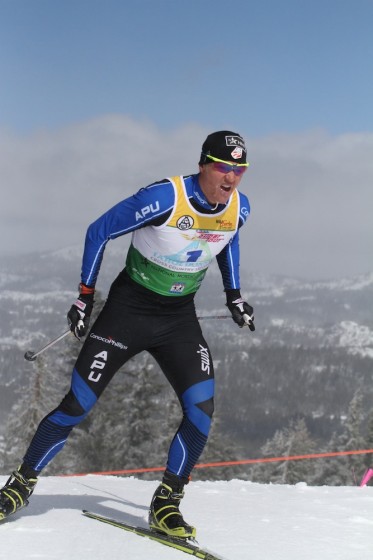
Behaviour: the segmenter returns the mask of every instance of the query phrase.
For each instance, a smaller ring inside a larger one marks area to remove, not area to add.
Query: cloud
[[[175,174],[188,174],[196,171],[201,144],[210,131],[196,123],[173,130],[161,130],[148,120],[138,121],[124,115],[108,115],[56,130],[41,130],[27,136],[18,136],[7,129],[0,131],[0,177],[2,188],[2,200],[0,214],[0,254],[22,253],[82,244],[87,226],[111,206],[154,180]],[[315,278],[352,275],[372,270],[373,226],[370,214],[373,207],[373,134],[347,134],[332,137],[321,130],[313,130],[298,134],[280,134],[258,138],[246,137],[251,165],[240,187],[249,195],[253,214],[241,234],[242,267],[247,270]]]
[[[371,156],[373,148],[373,134],[349,134],[333,137],[320,130],[294,135],[278,135],[257,139],[249,139],[253,165],[250,172],[246,175],[252,206],[252,230],[249,236],[247,229],[243,234],[246,242],[255,246],[251,257],[256,269],[273,270],[283,274],[321,278],[362,273],[372,269],[373,246],[373,223],[371,216],[373,205],[373,165]]]
[[[4,194],[1,209],[1,253],[19,252],[60,247],[81,242],[88,224],[117,202],[153,181],[171,174],[194,172],[197,168],[200,147],[206,134],[201,127],[191,125],[174,132],[162,132],[149,122],[138,122],[124,116],[110,115],[53,131],[40,131],[26,137],[18,137],[6,131],[0,132],[0,178]]]

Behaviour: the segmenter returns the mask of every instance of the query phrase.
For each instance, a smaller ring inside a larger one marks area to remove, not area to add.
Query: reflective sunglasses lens
[[[245,167],[237,167],[234,169],[234,173],[238,176],[240,176],[244,174],[247,168]]]
[[[226,174],[232,171],[234,172],[236,176],[241,176],[246,171],[246,167],[242,166],[243,167],[239,167],[225,163],[221,162],[214,162],[214,168],[218,171],[222,173]]]

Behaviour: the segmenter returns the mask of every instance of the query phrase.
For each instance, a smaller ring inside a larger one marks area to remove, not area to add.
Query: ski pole
[[[214,320],[218,319],[232,319],[232,316],[227,315],[223,315],[219,316],[217,315],[215,316],[197,316],[198,321],[199,320],[206,320],[210,319]],[[247,327],[251,325],[253,320],[251,316],[247,314],[243,314],[243,318]]]
[[[39,355],[52,346],[58,342],[66,336],[71,332],[70,329],[69,329],[62,334],[56,338],[52,340],[46,345],[37,351],[36,352],[28,351],[25,353],[24,358],[28,361],[34,361],[38,355]]]
[[[200,320],[209,320],[207,319],[215,320],[226,319],[230,319],[233,317],[226,315],[213,315],[211,316],[197,316],[197,319]]]
[[[39,355],[58,342],[70,333],[70,329],[69,329],[51,341],[46,345],[37,351],[36,352],[28,351],[25,353],[24,358],[28,361],[34,361],[38,355]],[[231,319],[232,317],[228,315],[211,315],[207,316],[198,316],[197,319],[200,320],[218,320]]]
[[[28,361],[34,361],[38,355],[39,355],[58,342],[70,333],[70,329],[60,335],[56,338],[52,340],[46,345],[37,351],[36,352],[28,351],[25,353],[24,358]],[[214,315],[210,316],[198,316],[197,319],[202,320],[212,320],[231,319],[231,316],[227,315]]]

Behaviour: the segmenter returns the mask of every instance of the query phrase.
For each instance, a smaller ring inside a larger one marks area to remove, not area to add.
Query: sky
[[[233,4],[222,0],[137,0],[0,0],[0,189],[0,256],[52,250],[72,245],[82,245],[88,225],[116,203],[151,182],[170,175],[195,173],[202,143],[211,131],[226,129],[238,132],[246,139],[250,166],[239,187],[250,197],[251,216],[241,233],[242,268],[249,271],[314,279],[323,279],[359,275],[372,271],[373,241],[373,155],[373,33],[373,0],[261,0],[236,0]]]
[[[191,482],[186,489],[181,508],[186,520],[196,526],[199,544],[209,549],[225,560],[260,560],[264,559],[289,560],[371,560],[373,547],[373,487],[310,487],[301,482],[294,486],[258,484],[240,480],[211,482]],[[157,483],[130,478],[88,475],[83,477],[62,478],[54,477],[41,477],[26,509],[22,510],[0,526],[1,538],[0,559],[22,560],[35,558],[53,560],[77,559],[82,560],[101,560],[127,558],[134,560],[185,560],[191,556],[83,516],[81,510],[85,509],[145,528],[149,504]],[[0,477],[0,484],[5,483],[6,477]]]

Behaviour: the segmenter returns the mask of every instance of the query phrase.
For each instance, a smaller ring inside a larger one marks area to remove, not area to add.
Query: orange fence
[[[373,449],[368,449],[366,450],[355,450],[336,452],[332,452],[312,454],[288,456],[240,460],[234,461],[228,461],[205,463],[198,464],[194,467],[198,469],[237,466],[253,464],[301,460],[327,458],[352,455],[373,454]],[[84,476],[88,474],[101,475],[128,475],[152,472],[164,471],[165,467],[155,467],[131,469],[117,470],[97,472],[71,474],[69,475],[60,475],[63,476]]]

